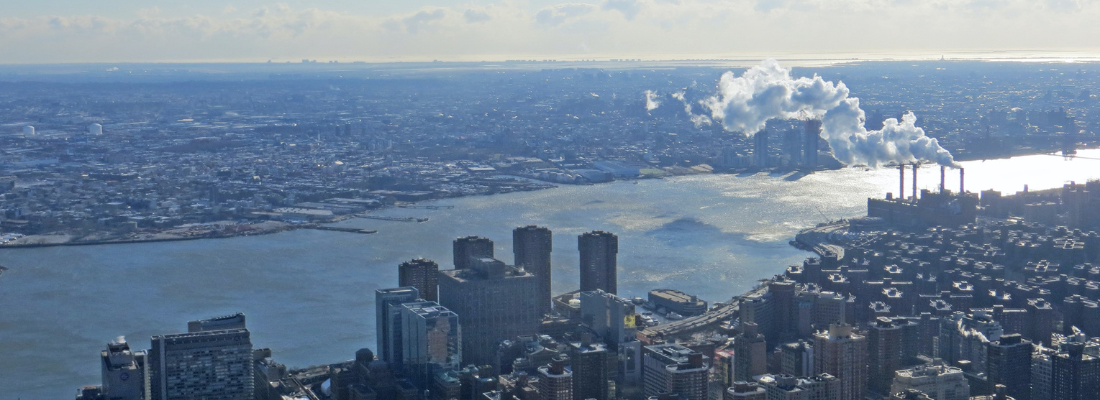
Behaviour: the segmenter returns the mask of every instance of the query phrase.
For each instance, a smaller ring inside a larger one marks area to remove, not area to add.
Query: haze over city
[[[639,59],[784,58],[869,59],[953,56],[966,58],[1059,57],[1094,57],[1100,28],[1093,22],[1100,9],[1095,1],[1059,0],[1036,1],[1016,0],[992,1],[743,0],[465,1],[254,1],[107,1],[51,0],[8,4],[0,21],[0,53],[5,55],[3,63],[234,62],[297,61],[304,59],[327,61],[497,61],[515,59]]]
[[[183,400],[1100,400],[1100,45],[1100,2],[1088,0],[559,0],[109,1],[45,0],[5,4],[0,21],[0,361],[0,399]]]

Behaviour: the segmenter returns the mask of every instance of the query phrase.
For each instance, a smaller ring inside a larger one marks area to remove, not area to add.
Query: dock
[[[355,228],[335,227],[323,226],[311,227],[310,229],[329,231],[333,231],[350,233],[367,234],[374,234],[378,232],[377,230],[371,230]]]
[[[452,205],[447,205],[443,206],[437,205],[400,205],[396,207],[410,209],[424,209],[433,210],[448,209],[452,209],[455,207]]]
[[[377,220],[399,222],[427,222],[429,218],[402,217],[389,217],[381,216],[361,215],[360,218],[370,219]]]

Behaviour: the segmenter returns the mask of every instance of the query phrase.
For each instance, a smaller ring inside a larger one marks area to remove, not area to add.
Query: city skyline
[[[897,2],[748,0],[725,2],[703,0],[493,1],[422,0],[399,2],[375,1],[364,2],[336,1],[319,4],[302,1],[271,2],[250,0],[231,2],[198,1],[185,3],[118,1],[90,4],[66,0],[13,4],[0,22],[0,52],[9,55],[4,64],[107,62],[298,62],[304,59],[324,61],[499,61],[513,59],[676,59],[766,57],[807,58],[931,58],[943,55],[962,58],[1047,57],[1096,58],[1098,47],[1091,40],[1100,30],[1090,19],[1100,11],[1100,3],[1067,0],[1028,1]]]

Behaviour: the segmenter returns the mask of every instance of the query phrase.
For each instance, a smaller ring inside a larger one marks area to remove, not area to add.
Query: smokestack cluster
[[[860,107],[858,98],[849,97],[849,91],[844,83],[827,81],[818,76],[793,79],[789,70],[782,67],[774,60],[767,60],[738,76],[731,72],[724,73],[719,81],[717,93],[697,103],[710,112],[710,116],[691,114],[695,123],[720,122],[727,131],[740,132],[751,135],[763,129],[767,121],[773,119],[821,119],[823,126],[822,135],[829,144],[838,160],[848,165],[859,164],[875,167],[891,163],[906,164],[921,161],[935,162],[942,165],[955,166],[952,154],[938,144],[936,139],[927,137],[923,129],[916,126],[916,116],[911,113],[904,114],[901,119],[887,119],[882,130],[867,130],[864,125],[865,113]],[[659,106],[653,92],[646,91],[647,111]],[[689,105],[681,95],[678,99]]]

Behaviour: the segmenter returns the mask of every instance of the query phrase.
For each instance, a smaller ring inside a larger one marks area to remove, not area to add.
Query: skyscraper
[[[869,388],[872,392],[882,395],[889,395],[890,388],[894,378],[894,372],[902,367],[903,355],[902,329],[889,318],[885,317],[878,317],[868,329],[868,347],[867,356],[869,360]]]
[[[867,380],[867,341],[865,336],[855,333],[851,325],[843,324],[831,324],[828,331],[815,334],[814,339],[815,358],[814,369],[817,374],[826,373],[835,377],[840,381],[840,395],[839,400],[863,400]]]
[[[804,126],[803,157],[802,165],[804,168],[813,169],[817,167],[818,163],[818,152],[820,139],[821,125],[821,120],[812,119],[806,121]]]
[[[707,400],[707,386],[709,371],[709,364],[704,361],[702,354],[678,344],[663,344],[645,347],[643,380],[645,396],[656,396],[662,393],[671,393],[679,395],[680,400]]]
[[[248,329],[228,329],[153,336],[148,358],[150,373],[150,393],[153,400],[190,400],[194,399],[223,400],[252,399],[254,394],[252,346]]]
[[[581,292],[578,296],[581,302],[581,321],[603,339],[614,359],[618,359],[618,373],[615,378],[619,384],[636,384],[641,381],[642,365],[641,343],[637,339],[639,316],[635,314],[635,306],[631,301],[612,294],[597,290],[590,292]]]
[[[574,342],[570,344],[570,357],[572,365],[573,379],[573,393],[576,398],[585,399],[609,400],[608,394],[609,388],[608,363],[610,355],[605,345],[601,343]]]
[[[406,303],[416,302],[420,297],[419,291],[413,287],[399,287],[401,288],[378,289],[375,294],[375,306],[377,353],[380,359],[389,363],[394,363],[394,368],[400,371],[403,347],[401,340],[401,333],[402,325],[399,305]]]
[[[422,388],[429,386],[436,372],[447,369],[457,369],[461,367],[461,338],[459,316],[453,312],[433,301],[401,304],[400,309],[402,325],[402,364],[410,377]]]
[[[489,239],[476,236],[468,236],[455,239],[453,243],[453,256],[455,269],[465,269],[470,268],[472,261],[483,258],[494,258],[494,243]]]
[[[760,168],[764,168],[768,166],[768,131],[764,129],[753,134],[753,161],[754,167]]]
[[[767,372],[767,365],[766,354],[767,350],[765,337],[759,333],[757,324],[750,322],[746,322],[742,324],[742,332],[734,338],[734,381],[754,381],[753,377]]]
[[[536,293],[538,288],[537,278],[532,274],[505,264],[499,260],[484,258],[472,262],[470,268],[441,271],[439,282],[439,303],[458,314],[462,321],[462,348],[464,364],[491,365],[495,363],[497,349],[500,341],[537,333],[540,320],[537,301],[531,294]]]
[[[1051,356],[1051,399],[1060,400],[1075,400],[1096,399],[1100,398],[1100,361],[1095,352],[1085,353],[1087,343],[1084,334],[1078,334],[1067,337],[1065,342],[1060,345],[1058,353]]]
[[[132,352],[128,343],[121,339],[116,343],[109,343],[106,350],[101,352],[102,392],[104,399],[113,400],[141,400],[145,398],[146,380],[147,376],[146,353],[142,351]]]
[[[573,400],[574,396],[573,387],[574,387],[572,371],[565,367],[565,360],[562,358],[555,358],[549,365],[538,368],[538,378],[539,396],[541,400]]]
[[[552,270],[551,263],[552,241],[552,234],[550,230],[544,227],[530,226],[519,227],[513,230],[513,250],[516,266],[521,266],[539,279],[539,290],[537,294],[540,308],[539,312],[543,314],[550,312],[551,308],[551,296]]]
[[[1005,334],[999,340],[988,343],[986,370],[986,374],[990,385],[1000,384],[1006,386],[1006,393],[1017,400],[1030,400],[1032,342],[1024,339],[1018,334]]]
[[[797,342],[784,343],[779,349],[781,353],[781,373],[798,377],[813,375],[814,365],[814,350],[812,344],[801,340]]]
[[[612,294],[617,294],[617,265],[618,237],[611,233],[598,230],[582,234],[578,238],[578,245],[580,256],[580,291],[585,292],[599,289]]]
[[[438,301],[438,275],[439,267],[437,263],[431,260],[421,258],[417,258],[412,260],[404,262],[399,265],[399,287],[415,287],[419,292],[422,299],[429,301]]]

